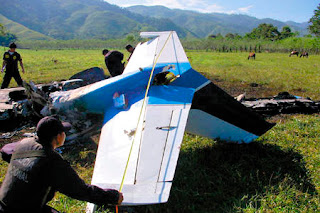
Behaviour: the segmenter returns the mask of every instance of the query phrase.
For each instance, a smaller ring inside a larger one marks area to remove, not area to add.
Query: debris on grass
[[[244,94],[240,95],[235,98],[247,107],[260,114],[266,116],[272,116],[280,114],[311,114],[320,112],[320,101],[314,101],[309,98],[305,98],[297,96],[292,95],[287,92],[281,92],[277,95],[272,97],[262,98],[255,98],[245,99]]]
[[[24,87],[5,89],[0,89],[0,133],[1,131],[0,139],[8,139],[18,134],[21,137],[31,137],[35,136],[35,132],[34,128],[31,132],[20,132],[24,127],[31,126],[36,126],[37,122],[44,116],[57,114],[53,108],[52,109],[50,94],[57,91],[65,91],[78,88],[102,80],[106,79],[102,69],[94,67],[81,72],[71,77],[70,80],[36,85],[32,82],[27,83],[23,83]],[[61,120],[67,121],[72,124],[72,129],[68,132],[66,140],[66,145],[76,143],[100,131],[100,126],[102,126],[102,120],[101,116],[73,110],[70,110],[65,112],[59,112],[59,116]]]

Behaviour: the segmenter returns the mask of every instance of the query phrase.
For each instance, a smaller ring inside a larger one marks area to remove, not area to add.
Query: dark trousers
[[[10,83],[12,76],[20,87],[21,85],[22,87],[22,79],[20,75],[19,71],[13,71],[15,72],[7,71],[6,70],[1,87],[1,89],[7,88]]]

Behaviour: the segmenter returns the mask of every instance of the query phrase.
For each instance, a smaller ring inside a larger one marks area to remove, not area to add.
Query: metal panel
[[[124,183],[133,184],[135,175],[140,139],[143,119],[142,118],[137,130],[136,128],[138,119],[142,104],[142,100],[131,106],[130,110],[126,111],[122,111],[117,114],[103,126],[100,138],[94,171],[92,179],[92,184],[103,183],[121,183],[128,157],[133,138],[134,132],[137,131],[136,139],[134,145]]]
[[[136,183],[139,184],[149,182],[153,183],[157,182],[158,177],[161,163],[169,131],[165,127],[169,127],[172,116],[172,107],[168,106],[147,106],[146,112],[145,123],[142,139],[140,146],[139,156],[139,160],[136,177]]]
[[[243,142],[248,143],[259,137],[255,135],[240,128],[220,119],[205,112],[200,110],[195,109],[191,109],[190,111],[186,128],[186,131],[190,133],[216,139],[219,138],[223,140],[236,142],[240,143]]]
[[[163,157],[161,164],[161,170],[158,179],[159,182],[172,181],[173,179],[177,163],[178,157],[179,157],[180,147],[183,139],[186,123],[188,116],[190,105],[180,105],[180,109],[176,109],[172,112],[172,116],[170,124],[170,128]]]

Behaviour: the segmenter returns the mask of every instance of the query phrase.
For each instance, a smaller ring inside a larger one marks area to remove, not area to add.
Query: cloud
[[[112,4],[116,4],[122,7],[127,7],[135,5],[139,5],[152,6],[159,5],[164,6],[169,8],[173,8],[187,10],[191,10],[200,12],[205,13],[214,13],[214,12],[231,14],[240,13],[248,13],[249,11],[253,6],[254,5],[251,5],[231,10],[228,10],[220,5],[210,3],[213,1],[205,0],[124,0],[120,1],[116,0],[104,0]]]
[[[179,0],[131,0],[133,1],[127,0],[120,1],[116,0],[103,0],[111,4],[115,4],[121,7],[128,7],[136,5],[153,6],[158,5],[165,6],[169,8],[176,8],[183,9],[187,9],[187,7],[185,7],[183,2],[181,3],[180,4]]]
[[[237,10],[242,13],[248,13],[249,11],[253,6],[254,5],[249,5],[249,6],[241,8],[238,8]]]
[[[146,0],[146,3],[143,5],[150,6],[158,5],[165,6],[171,8],[177,8],[184,9],[184,5],[183,4],[178,1],[180,0]]]
[[[150,6],[159,5],[165,6],[171,8],[175,8],[179,9],[190,10],[207,13],[216,12],[223,12],[223,8],[220,6],[216,4],[207,3],[209,2],[206,0],[145,0],[146,2],[144,5]]]
[[[249,13],[249,11],[252,7],[253,9],[253,5],[247,6],[248,7],[243,7],[231,10],[228,10],[218,5],[214,4],[212,5],[206,5],[208,6],[204,9],[197,10],[200,12],[207,13],[211,13],[215,12],[219,13],[234,14],[238,14]]]
[[[146,1],[144,0],[120,0],[122,1],[116,0],[104,0],[105,2],[109,2],[108,3],[117,5],[121,7],[128,7],[136,5],[145,5]]]
[[[213,12],[221,13],[225,13],[225,12],[224,8],[216,4],[211,4],[213,5],[207,5],[206,7],[197,9],[196,10],[203,13],[215,13]]]

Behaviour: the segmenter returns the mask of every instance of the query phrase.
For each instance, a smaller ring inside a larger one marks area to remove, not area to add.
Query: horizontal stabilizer
[[[193,99],[192,106],[186,130],[191,133],[212,138],[218,138],[229,141],[238,142],[244,142],[248,143],[262,135],[275,125],[274,124],[266,122],[261,116],[249,109],[218,87],[212,83],[207,84],[207,85],[195,92]]]

